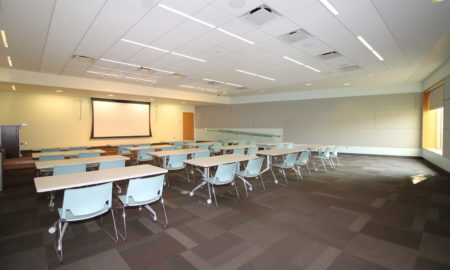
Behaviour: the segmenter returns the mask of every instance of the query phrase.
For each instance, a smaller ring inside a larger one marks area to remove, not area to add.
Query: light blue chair
[[[319,159],[322,162],[325,172],[327,172],[326,163],[325,165],[325,160],[327,160],[331,168],[335,168],[333,161],[332,162],[330,153],[332,152],[332,147],[327,147],[317,155],[312,157],[315,159]],[[314,162],[313,161],[314,168],[317,169],[316,167],[316,163]]]
[[[98,157],[102,154],[101,153],[95,152],[90,152],[88,153],[82,153],[78,154],[78,158],[96,157]]]
[[[141,143],[143,144],[138,144],[139,147],[145,146],[149,146],[152,144],[148,143]]]
[[[119,145],[118,148],[118,154],[121,155],[127,155],[131,154],[131,151],[129,150],[124,149],[127,148],[132,147],[132,145],[130,144],[126,144],[128,145]]]
[[[278,144],[274,145],[268,148],[271,149],[276,149],[285,148],[285,145],[283,144]]]
[[[295,163],[298,153],[289,153],[283,157],[283,162],[281,163],[273,163],[271,167],[271,171],[273,175],[274,179],[276,179],[275,172],[274,174],[273,167],[277,167],[278,168],[282,171],[286,184],[288,183],[286,176],[285,169],[292,169],[295,173],[299,181],[300,179],[298,173],[295,167]]]
[[[246,145],[247,143],[247,141],[240,141],[239,140],[238,145]]]
[[[211,147],[214,155],[215,154],[220,154],[221,152],[221,150],[219,149],[215,149],[222,146],[223,144],[220,142],[215,142],[216,143],[213,143],[212,147]]]
[[[55,166],[53,169],[53,175],[60,175],[77,173],[86,172],[86,164],[74,164],[72,165],[67,165]],[[51,190],[50,194],[50,198],[49,205],[50,210],[53,211],[54,206],[55,192]]]
[[[295,144],[293,143],[288,143],[284,144],[285,149],[286,148],[290,148],[290,149],[294,148]]]
[[[42,149],[41,152],[58,152],[62,150],[59,148],[49,148],[47,149]]]
[[[177,149],[176,146],[171,146],[173,147],[165,147],[161,148],[161,152],[162,151],[176,150]]]
[[[119,234],[125,241],[127,238],[126,213],[125,210],[126,207],[140,207],[144,206],[150,213],[153,217],[153,221],[158,221],[158,219],[155,211],[148,205],[159,200],[160,200],[164,212],[165,222],[164,227],[168,227],[168,222],[163,196],[164,175],[160,175],[158,176],[137,179],[133,179],[129,181],[126,194],[117,196],[119,200],[120,204],[117,208],[119,209],[122,208],[122,213],[124,229],[124,235],[119,230]]]
[[[305,150],[300,154],[298,159],[294,163],[296,167],[301,179],[302,179],[301,168],[301,166],[306,166],[310,176],[311,176],[311,172],[309,166],[309,159],[311,155],[310,150]]]
[[[233,149],[232,155],[233,154],[245,154],[245,148],[237,148]]]
[[[338,146],[334,146],[331,150],[330,154],[330,158],[333,162],[333,158],[336,159],[337,163],[337,164],[341,165],[338,157],[338,152],[339,148]],[[335,164],[334,164],[335,166],[337,165]]]
[[[120,168],[125,167],[125,160],[118,160],[114,161],[108,161],[100,162],[99,169],[100,170],[110,169],[115,168]]]
[[[136,161],[138,165],[140,162],[149,162],[154,160],[154,156],[148,154],[149,152],[153,152],[156,150],[153,148],[149,148],[145,149],[142,149],[138,150]]]
[[[210,145],[206,144],[202,145],[198,145],[200,146],[197,148],[202,149],[209,150]]]
[[[177,141],[172,143],[175,147],[177,149],[181,149],[183,146],[184,142],[182,141]]]
[[[170,155],[167,161],[167,164],[163,165],[165,166],[163,167],[170,171],[167,175],[167,186],[170,186],[169,178],[169,174],[171,170],[172,171],[181,170],[186,168],[186,165],[184,161],[188,159],[187,156],[187,154],[178,154],[174,155]],[[188,182],[190,182],[188,174],[186,169],[186,174]]]
[[[236,174],[239,179],[241,179],[244,185],[247,197],[248,197],[248,193],[247,188],[248,185],[250,191],[252,191],[252,185],[245,179],[250,178],[257,178],[259,177],[261,181],[263,189],[265,192],[265,187],[263,179],[261,174],[261,170],[263,162],[263,158],[256,158],[248,161],[247,166],[246,164],[245,170],[237,172]]]
[[[258,151],[258,147],[254,146],[255,147],[249,147],[247,151],[247,155],[256,156],[256,152]]]
[[[65,158],[64,155],[52,155],[50,156],[41,156],[39,157],[39,161],[48,161],[59,160],[63,160]]]
[[[207,183],[208,187],[209,198],[207,201],[208,205],[212,203],[211,193],[211,189],[212,189],[212,193],[214,197],[216,207],[218,207],[218,205],[214,187],[215,185],[222,186],[230,184],[234,186],[235,188],[238,199],[239,199],[239,193],[237,187],[235,183],[235,175],[237,164],[235,163],[228,163],[230,164],[225,164],[219,165],[216,171],[214,176],[209,178],[203,179],[203,181]],[[190,194],[191,196],[194,194]]]
[[[74,151],[87,150],[87,147],[73,147],[69,148],[69,151]]]
[[[106,213],[110,211],[111,212],[115,233],[115,237],[105,230],[105,231],[117,244],[118,238],[118,234],[113,211],[111,211],[112,201],[112,183],[108,183],[99,185],[74,189],[68,189],[64,191],[63,207],[58,209],[59,218],[57,222],[49,229],[49,233],[53,233],[58,232],[55,245],[58,258],[61,263],[63,260],[63,246],[62,241],[69,223],[74,222],[82,221],[104,215]]]
[[[197,152],[193,153],[191,158],[193,159],[202,158],[206,158],[211,156],[211,152],[209,151],[206,151],[202,152]],[[195,176],[193,168],[193,166],[191,166],[191,171],[190,171],[194,179],[194,183],[195,181]],[[189,177],[188,178],[188,182],[190,182]],[[186,171],[187,169],[188,165],[187,167],[186,165]]]

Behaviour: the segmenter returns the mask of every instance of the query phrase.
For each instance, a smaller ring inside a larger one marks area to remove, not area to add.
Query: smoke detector
[[[269,7],[265,5],[262,5],[241,16],[242,19],[253,24],[259,27],[267,23],[277,19],[281,17],[279,14],[274,11]]]

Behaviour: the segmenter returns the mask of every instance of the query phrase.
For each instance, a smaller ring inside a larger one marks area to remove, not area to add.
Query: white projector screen
[[[92,97],[92,127],[91,138],[107,138],[130,137],[147,137],[151,136],[150,121],[150,103],[119,100],[96,99]]]

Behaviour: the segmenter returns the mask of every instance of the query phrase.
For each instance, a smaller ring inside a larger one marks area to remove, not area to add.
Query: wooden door
[[[20,156],[19,147],[19,126],[1,126],[1,144],[6,150],[6,157],[11,158],[15,158]]]
[[[194,113],[188,112],[183,112],[183,140],[194,140]]]

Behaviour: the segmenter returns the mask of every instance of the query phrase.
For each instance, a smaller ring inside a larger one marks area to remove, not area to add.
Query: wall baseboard
[[[426,149],[422,149],[422,157],[428,161],[439,167],[448,172],[450,172],[450,159],[447,158],[432,151],[430,151]]]

